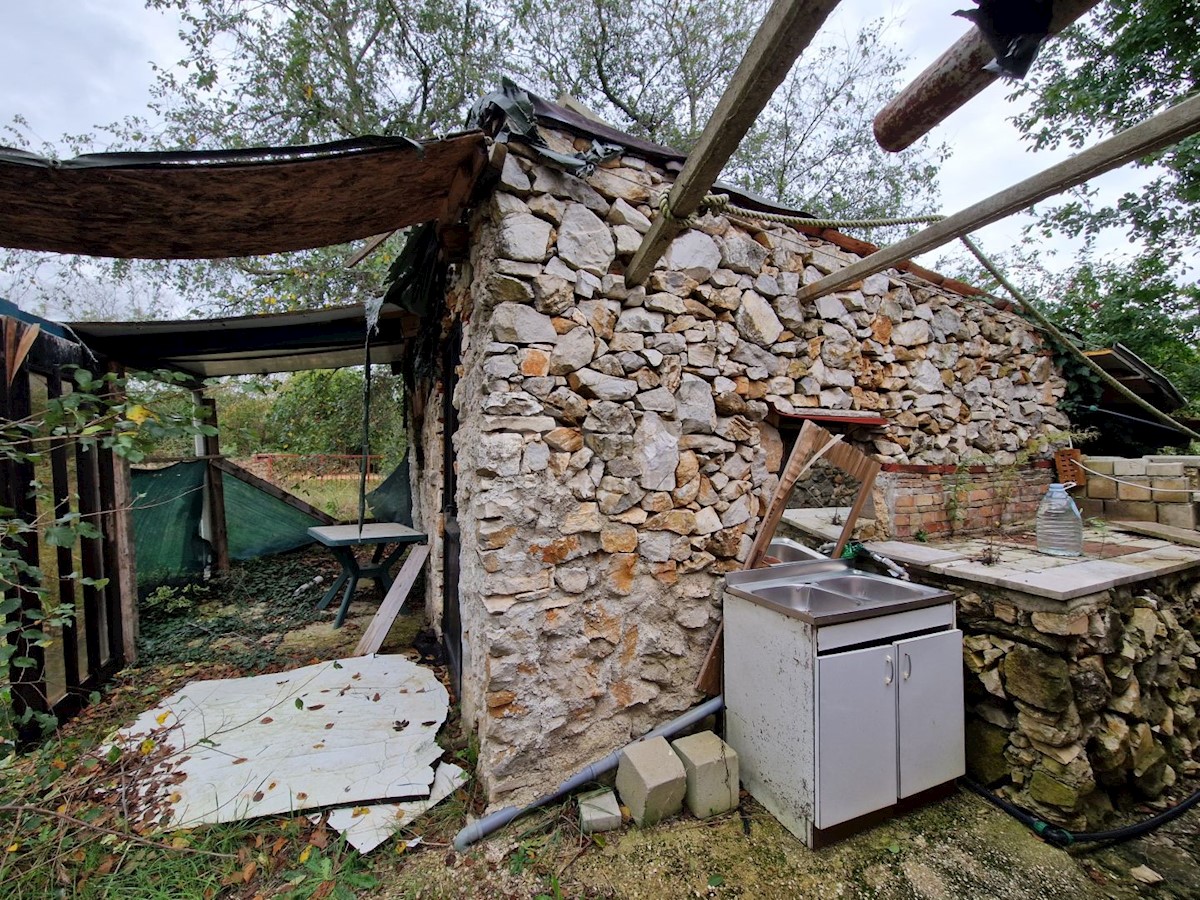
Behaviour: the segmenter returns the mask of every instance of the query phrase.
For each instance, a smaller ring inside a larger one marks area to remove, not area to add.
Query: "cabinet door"
[[[899,797],[904,798],[943,783],[965,773],[962,631],[952,630],[895,643],[898,669]]]
[[[817,737],[818,745],[816,826],[824,828],[894,804],[897,798],[896,687],[898,673],[895,646],[889,645],[819,657],[817,663],[818,685]]]

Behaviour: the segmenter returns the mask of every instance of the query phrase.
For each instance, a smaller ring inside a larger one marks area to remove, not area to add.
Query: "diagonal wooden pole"
[[[906,238],[801,289],[796,296],[800,302],[816,299],[922,253],[934,249],[1099,175],[1175,143],[1200,131],[1200,95],[1195,95],[1167,110],[1023,181]]]
[[[742,569],[756,568],[761,565],[768,545],[775,532],[796,483],[817,461],[842,440],[842,435],[835,436],[810,421],[806,421],[793,447],[774,493],[761,522],[755,540]],[[695,683],[696,689],[710,695],[720,694],[723,662],[723,621],[714,636]]]
[[[667,204],[671,214],[662,213],[654,219],[626,273],[626,282],[631,286],[644,282],[671,241],[681,229],[680,219],[693,214],[718,177],[721,171],[777,88],[837,4],[839,0],[775,0],[751,42],[741,62],[669,193]]]

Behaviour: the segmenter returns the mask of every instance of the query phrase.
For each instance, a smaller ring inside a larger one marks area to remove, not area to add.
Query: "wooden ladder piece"
[[[430,552],[430,545],[426,543],[414,545],[377,612],[364,632],[354,652],[354,656],[369,655],[378,652],[385,638],[408,596]]]
[[[833,436],[827,430],[807,420],[803,426],[780,476],[779,483],[767,507],[743,569],[752,569],[760,566],[796,483],[824,455],[832,461],[836,452],[846,450],[863,459],[861,454],[841,443],[842,435]],[[720,693],[723,667],[723,621],[715,633],[695,684],[697,690],[712,696]]]

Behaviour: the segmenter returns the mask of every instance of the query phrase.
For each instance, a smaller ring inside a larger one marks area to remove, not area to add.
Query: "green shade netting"
[[[150,589],[160,584],[190,579],[202,572],[211,551],[199,532],[203,507],[205,462],[180,462],[166,468],[151,470],[131,469],[134,500],[133,517],[139,588]],[[222,478],[230,558],[243,560],[285,551],[311,542],[306,530],[320,521],[230,475]]]

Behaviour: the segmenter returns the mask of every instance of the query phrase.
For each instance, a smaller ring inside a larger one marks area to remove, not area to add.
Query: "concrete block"
[[[738,759],[735,751],[713,732],[707,731],[684,737],[672,742],[671,746],[683,764],[686,774],[686,801],[689,811],[698,818],[705,818],[737,808],[739,796]]]
[[[686,792],[687,780],[684,765],[672,750],[665,738],[658,737],[634,743],[623,750],[619,758],[616,787],[621,799],[629,809],[632,817],[639,826],[648,826],[680,812]]]
[[[619,828],[623,822],[615,791],[606,788],[579,795],[578,802],[581,830],[585,833],[607,831]]]
[[[1117,499],[1117,483],[1109,478],[1098,476],[1090,476],[1087,483],[1086,487],[1087,497],[1095,499],[1104,500]]]
[[[1142,476],[1146,474],[1146,468],[1147,462],[1143,459],[1115,459],[1113,462],[1113,474],[1119,477],[1136,476]]]
[[[1147,461],[1146,468],[1146,475],[1153,477],[1181,477],[1185,475],[1185,465],[1181,462],[1159,462]]]
[[[1085,523],[1089,519],[1097,517],[1102,517],[1104,514],[1104,504],[1103,500],[1091,498],[1078,500],[1078,506]]]
[[[1152,477],[1151,482],[1153,490],[1153,498],[1154,502],[1173,503],[1185,503],[1190,502],[1192,498],[1189,481],[1186,477]]]
[[[1145,476],[1131,475],[1133,476],[1125,476],[1125,480],[1117,484],[1117,496],[1118,500],[1137,501],[1148,501],[1152,499],[1149,479]]]
[[[1097,473],[1110,475],[1113,474],[1114,463],[1119,457],[1093,457],[1089,456],[1084,458],[1082,461],[1087,468]]]
[[[1155,522],[1157,521],[1157,506],[1151,501],[1136,501],[1116,500],[1114,501],[1105,501],[1105,516],[1111,519],[1121,520]]]
[[[1188,529],[1195,529],[1197,524],[1196,504],[1188,503],[1186,504],[1163,504],[1158,507],[1158,523],[1165,525]]]

